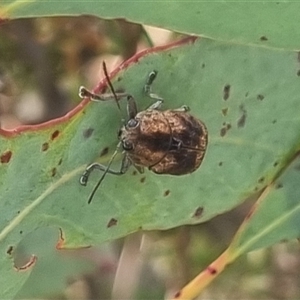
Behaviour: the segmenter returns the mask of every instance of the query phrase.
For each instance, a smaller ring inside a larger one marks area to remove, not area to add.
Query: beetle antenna
[[[115,157],[116,156],[121,145],[121,142],[119,142],[117,146],[115,151],[111,157],[105,170],[98,182],[94,188],[88,199],[88,204],[90,204],[96,192],[104,179],[107,174],[112,163]]]
[[[103,66],[103,70],[108,84],[113,95],[116,101],[117,107],[118,105],[119,110],[121,110],[119,103],[119,98],[118,98],[113,86],[108,75],[108,73],[105,61],[103,61],[102,66]]]

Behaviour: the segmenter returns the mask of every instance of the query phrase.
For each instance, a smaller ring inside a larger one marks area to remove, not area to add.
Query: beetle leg
[[[101,101],[114,100],[116,95],[117,96],[117,100],[119,100],[123,98],[131,96],[127,93],[117,93],[114,95],[113,93],[96,94],[92,92],[85,88],[86,87],[81,86],[79,89],[79,97],[82,98],[88,97],[89,98],[93,101],[97,102]]]
[[[144,167],[136,165],[133,166],[137,169],[136,170],[141,174],[144,173]]]
[[[158,72],[154,70],[155,71],[150,72],[146,81],[146,82],[144,86],[144,92],[147,96],[151,98],[151,99],[158,100],[157,102],[160,102],[159,106],[163,102],[163,98],[156,94],[152,92],[152,89],[151,89],[153,81],[154,81],[156,77]],[[152,109],[156,109],[158,108],[154,108]]]
[[[109,169],[106,168],[108,167],[99,163],[93,163],[89,165],[81,176],[79,181],[81,185],[86,186],[90,175],[95,169],[115,175],[122,175],[126,173],[131,164],[131,162],[124,156],[123,160],[122,161],[121,167],[119,171],[114,170],[109,168]]]
[[[97,169],[101,171],[106,171],[107,167],[106,166],[99,163],[93,163],[89,165],[81,176],[79,181],[81,185],[86,186],[90,175],[95,169]],[[121,175],[120,171],[116,171],[111,169],[108,169],[107,172],[108,173],[116,175]]]
[[[159,100],[157,101],[148,107],[147,110],[156,110],[160,108],[163,102],[163,100]]]
[[[137,108],[136,103],[134,99],[131,95],[128,95],[127,98],[127,111],[129,119],[134,119],[137,113]]]
[[[184,105],[176,109],[173,109],[173,111],[183,112],[187,112],[191,110],[190,109],[188,106]]]

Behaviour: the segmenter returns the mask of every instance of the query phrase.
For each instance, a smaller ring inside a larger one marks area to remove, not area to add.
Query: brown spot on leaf
[[[243,105],[241,105],[240,108],[240,110],[242,113],[241,117],[238,119],[237,123],[237,127],[240,128],[244,127],[245,125],[247,114],[247,113]]]
[[[226,116],[228,112],[228,108],[223,108],[222,111],[223,116]]]
[[[51,171],[51,175],[53,178],[56,174],[57,170],[54,166],[54,169],[53,167]]]
[[[85,130],[84,129],[83,134],[84,138],[88,138],[93,134],[94,130],[93,128],[89,128]]]
[[[193,215],[193,217],[198,218],[200,218],[202,216],[204,209],[203,207],[198,207],[195,211]]]
[[[220,131],[220,136],[223,137],[225,136],[227,131],[225,127],[222,127]]]
[[[279,189],[283,187],[283,184],[282,183],[278,183],[275,185],[275,189]]]
[[[175,299],[180,297],[181,295],[181,291],[177,291],[174,296]]]
[[[1,155],[0,160],[2,164],[6,163],[10,163],[9,162],[11,159],[12,155],[12,151],[7,151],[5,152]]]
[[[205,63],[202,63],[201,67],[204,68],[205,68],[206,64],[205,66]]]
[[[48,150],[49,148],[49,144],[50,143],[46,142],[42,144],[42,148],[41,149],[43,152]]]
[[[166,190],[164,193],[164,195],[165,197],[169,195],[170,194],[170,190]]]
[[[246,119],[246,114],[242,114],[242,115],[239,119],[237,123],[238,128],[240,128],[244,127]]]
[[[265,179],[266,178],[262,177],[260,178],[259,178],[258,182],[261,183],[263,183]]]
[[[300,76],[300,70],[297,71],[297,76]]]
[[[217,270],[214,268],[210,266],[208,266],[206,270],[212,275],[213,275],[217,274]]]
[[[52,134],[51,136],[51,140],[52,140],[56,139],[59,135],[60,134],[59,130],[55,130]]]
[[[220,131],[220,136],[223,137],[226,135],[227,131],[231,129],[231,127],[232,127],[230,123],[225,123],[224,121],[223,126]]]
[[[257,95],[257,100],[260,100],[261,101],[265,98],[264,95],[260,94]]]
[[[110,148],[106,147],[102,149],[100,153],[100,157],[107,155],[109,151],[109,149]]]
[[[222,166],[223,164],[223,162],[221,160],[218,164],[218,166]]]
[[[137,175],[137,171],[135,169],[132,173],[132,175],[135,175],[133,176]]]
[[[277,161],[275,161],[273,165],[274,167],[278,166],[279,162]]]
[[[228,84],[226,84],[223,89],[223,100],[225,101],[229,99],[230,95],[230,89],[232,87]]]
[[[58,165],[61,165],[62,163],[62,158],[61,158],[58,163]]]
[[[260,39],[262,41],[268,41],[268,38],[265,36],[261,36]]]
[[[272,122],[272,124],[278,123],[277,122],[277,120],[275,118]]]
[[[7,251],[5,252],[9,255],[11,255],[13,250],[13,246],[9,246]]]
[[[107,228],[109,228],[113,226],[117,225],[118,222],[115,218],[111,218],[108,223],[107,226]]]
[[[146,177],[142,177],[140,180],[141,183],[144,183],[146,179]]]

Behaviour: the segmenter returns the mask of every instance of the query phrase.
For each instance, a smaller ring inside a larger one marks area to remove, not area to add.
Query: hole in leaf
[[[35,264],[37,260],[37,256],[33,255],[31,255],[30,259],[25,263],[23,265],[17,266],[15,263],[14,268],[18,271],[25,271]]]
[[[55,248],[59,250],[59,249],[63,249],[65,241],[63,234],[63,232],[61,228],[59,228],[59,238],[57,243],[55,247]]]

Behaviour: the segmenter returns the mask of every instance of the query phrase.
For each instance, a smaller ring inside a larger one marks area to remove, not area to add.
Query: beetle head
[[[121,143],[123,150],[128,151],[133,151],[138,140],[140,133],[140,123],[138,119],[136,118],[130,118],[125,125],[123,125],[119,132],[118,137],[121,142]]]

